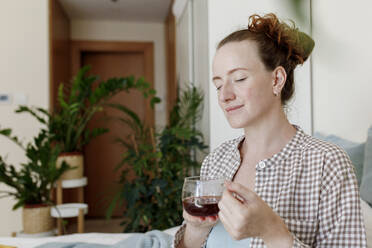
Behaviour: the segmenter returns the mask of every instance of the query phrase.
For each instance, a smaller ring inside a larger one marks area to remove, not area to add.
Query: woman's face
[[[218,100],[219,104],[231,126],[234,128],[243,128],[260,123],[274,111],[277,111],[278,103],[280,106],[280,96],[274,96],[273,89],[275,82],[275,76],[273,71],[268,71],[265,67],[258,54],[258,50],[256,42],[247,40],[239,42],[231,42],[226,44],[217,50],[213,62],[213,83],[215,84],[218,94]]]

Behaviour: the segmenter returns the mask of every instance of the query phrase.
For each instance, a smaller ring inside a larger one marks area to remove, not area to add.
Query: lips
[[[232,106],[225,109],[227,111],[225,112],[230,112],[238,109],[244,106],[245,105],[235,105],[237,106]]]

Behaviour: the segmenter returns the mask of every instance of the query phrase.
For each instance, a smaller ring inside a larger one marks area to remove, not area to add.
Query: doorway
[[[85,201],[89,206],[88,218],[104,218],[107,208],[116,192],[120,190],[120,185],[116,184],[121,173],[115,172],[115,168],[120,161],[125,150],[119,145],[114,143],[114,139],[117,137],[125,138],[131,131],[119,122],[106,117],[114,117],[123,116],[119,111],[109,108],[105,108],[103,112],[97,113],[89,123],[88,128],[100,127],[109,128],[109,132],[92,140],[84,149],[84,165],[85,175],[88,179],[88,184],[84,190]],[[112,77],[125,77],[133,75],[136,79],[143,76],[148,83],[153,87],[153,42],[118,42],[96,41],[72,41],[71,44],[72,69],[73,75],[76,75],[78,71],[82,66],[89,65],[91,66],[90,74],[99,75],[101,80],[106,80]],[[144,98],[141,93],[135,90],[127,92],[121,92],[111,99],[109,103],[120,103],[132,109],[142,120],[151,125],[154,125],[154,113],[147,99]],[[117,217],[122,216],[123,208],[116,208],[113,213],[113,217]]]
[[[164,44],[157,44],[160,39],[152,39],[148,34],[144,40],[152,40],[156,45],[151,42],[105,42],[84,40],[89,38],[73,38],[74,20],[80,19],[76,16],[71,17],[71,9],[65,7],[72,1],[58,0],[49,0],[49,14],[50,80],[50,110],[58,109],[57,95],[60,83],[68,84],[82,65],[92,64],[91,74],[99,75],[103,80],[113,76],[123,76],[117,72],[123,73],[123,66],[127,69],[129,74],[136,76],[143,76],[154,88],[154,46],[158,48]],[[112,174],[107,176],[111,179],[106,179],[106,173],[112,172],[111,167],[117,160],[116,156],[104,157],[109,152],[121,154],[125,151],[118,146],[113,147],[112,138],[119,135],[123,138],[127,133],[122,126],[112,123],[112,131],[94,140],[84,151],[86,158],[85,174],[89,181],[85,191],[85,200],[89,205],[89,209],[86,224],[86,231],[94,232],[110,232],[115,230],[121,232],[122,228],[118,224],[118,219],[107,221],[101,220],[104,213],[110,197],[116,190]],[[161,1],[163,5],[168,5],[168,16],[165,23],[165,37],[164,41],[166,61],[166,86],[167,116],[176,99],[175,41],[175,20],[171,12],[172,2]],[[143,108],[137,109],[137,113],[148,123],[154,124],[154,112],[144,103],[139,95],[130,96],[133,92],[129,94],[119,95],[112,100],[114,101],[123,99],[136,102],[135,106],[127,105],[131,108],[142,104]],[[64,202],[74,202],[77,198],[76,190],[68,190],[64,191]],[[99,113],[89,125],[89,127],[99,126],[103,114]],[[137,63],[142,63],[144,67],[140,70],[136,65],[137,70],[131,66]],[[122,216],[122,209],[114,211],[114,216]],[[86,8],[77,0],[78,9]],[[134,61],[121,66],[121,61]],[[94,153],[97,157],[90,158],[88,154]],[[89,188],[94,184],[98,185],[96,189]],[[116,115],[117,112],[107,112],[111,115]],[[92,12],[92,20],[97,15]],[[138,15],[139,20],[142,24],[143,19]],[[107,67],[107,72],[99,67]],[[76,39],[83,39],[83,41],[76,41]],[[93,173],[93,180],[89,177]],[[101,147],[100,143],[107,144]],[[97,4],[103,4],[97,0]],[[110,38],[110,34],[104,38]],[[97,175],[103,175],[96,179]],[[143,31],[139,28],[138,33]],[[119,40],[126,40],[124,37]],[[100,8],[95,10],[99,12]],[[128,11],[122,9],[119,11]],[[73,226],[71,230],[75,230]]]

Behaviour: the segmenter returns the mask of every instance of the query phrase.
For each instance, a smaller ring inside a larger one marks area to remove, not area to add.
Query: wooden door
[[[70,22],[68,16],[61,5],[59,1],[55,0],[49,0],[49,61],[49,98],[50,109],[53,113],[58,107],[58,103],[57,99],[58,91],[59,86],[61,83],[68,84],[71,77],[70,68],[71,70],[70,63],[71,59],[70,54],[70,31],[71,27]]]
[[[97,113],[88,125],[89,128],[98,127],[104,127],[109,128],[110,132],[98,137],[90,142],[84,149],[85,169],[85,174],[88,178],[88,184],[85,189],[85,201],[89,206],[89,210],[88,217],[104,217],[106,210],[114,195],[121,188],[117,183],[120,173],[114,170],[117,164],[120,162],[122,155],[125,151],[123,147],[113,142],[116,137],[124,138],[131,132],[125,126],[117,121],[105,118],[108,117],[123,116],[120,111],[109,108],[106,108],[103,112]],[[88,50],[81,49],[79,53],[80,66],[89,65],[92,67],[90,74],[99,75],[101,80],[106,80],[112,77],[125,77],[131,75],[137,77],[144,76],[148,82],[152,82],[151,74],[152,70],[148,68],[149,55],[147,51],[118,49],[120,50],[110,49],[98,49]],[[153,123],[153,113],[151,109],[148,105],[148,101],[137,90],[132,90],[128,93],[122,92],[113,97],[109,102],[123,104],[136,112],[142,120]],[[119,209],[114,210],[114,216],[122,216],[123,208]],[[147,78],[150,77],[151,81]]]

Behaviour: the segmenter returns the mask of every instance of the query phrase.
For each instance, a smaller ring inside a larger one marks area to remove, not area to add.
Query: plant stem
[[[139,154],[137,143],[136,143],[134,134],[130,135],[131,140],[134,146],[137,157]]]

